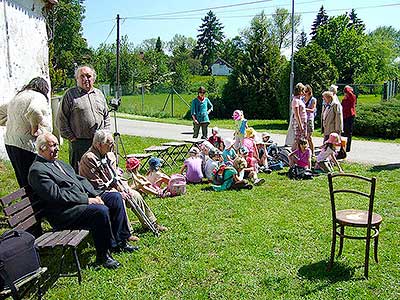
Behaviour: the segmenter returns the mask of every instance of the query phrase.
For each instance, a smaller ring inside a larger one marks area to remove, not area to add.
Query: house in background
[[[217,58],[217,60],[213,63],[211,67],[212,75],[215,76],[225,76],[230,75],[233,70],[233,67],[228,63],[222,59],[221,58]]]
[[[55,3],[59,2],[56,0],[2,0],[0,3],[0,106],[8,103],[19,90],[33,78],[39,76],[46,78],[49,82],[48,39],[45,16]],[[5,150],[3,136],[6,127],[0,126],[0,158],[7,159],[7,155]]]

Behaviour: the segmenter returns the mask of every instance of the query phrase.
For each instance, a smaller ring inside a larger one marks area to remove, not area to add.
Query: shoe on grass
[[[265,184],[265,179],[263,178],[258,178],[254,180],[254,185],[259,186],[263,184],[264,182]]]

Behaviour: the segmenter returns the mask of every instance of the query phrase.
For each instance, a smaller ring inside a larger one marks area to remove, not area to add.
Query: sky
[[[102,43],[114,43],[116,39],[116,15],[120,14],[120,36],[127,35],[130,41],[137,47],[143,40],[160,37],[163,42],[169,42],[175,34],[196,38],[199,28],[206,13],[211,9],[215,14],[224,27],[223,32],[227,38],[232,38],[239,34],[241,30],[249,27],[251,19],[263,10],[266,15],[272,15],[277,8],[285,8],[291,11],[291,0],[268,0],[264,1],[250,0],[204,0],[200,1],[186,0],[101,0],[85,0],[84,5],[86,9],[83,25],[83,34],[90,47],[96,48]],[[367,31],[371,31],[380,26],[391,26],[400,31],[400,1],[390,0],[330,0],[326,1],[314,0],[295,0],[295,14],[301,14],[301,23],[298,29],[309,33],[313,22],[322,4],[329,16],[336,16],[349,11],[354,8],[359,18],[364,21]]]

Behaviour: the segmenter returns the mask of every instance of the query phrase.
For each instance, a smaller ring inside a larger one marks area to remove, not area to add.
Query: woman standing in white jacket
[[[36,137],[44,131],[51,131],[51,125],[48,92],[49,94],[49,86],[46,80],[40,77],[35,77],[25,86],[24,86],[8,104],[7,113],[6,133],[4,138],[5,142],[5,147],[15,172],[18,183],[22,187],[28,184],[27,178],[30,167],[36,157],[35,148]]]

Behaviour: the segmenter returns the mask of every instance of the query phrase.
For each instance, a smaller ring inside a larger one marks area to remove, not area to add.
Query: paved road
[[[122,134],[170,139],[171,140],[184,140],[192,137],[193,130],[191,126],[170,124],[133,120],[117,118],[118,131]],[[347,160],[353,162],[364,163],[374,165],[386,165],[393,164],[400,165],[400,144],[390,143],[384,143],[352,140],[352,151],[348,155]],[[280,145],[284,145],[285,135],[279,134],[271,134],[271,138]],[[225,138],[233,136],[233,130],[221,129],[221,136]],[[322,138],[314,138],[316,146],[322,144]]]

